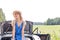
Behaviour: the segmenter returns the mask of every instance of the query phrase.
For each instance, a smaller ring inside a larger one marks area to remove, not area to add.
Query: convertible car
[[[50,40],[50,35],[48,34],[33,34],[33,22],[29,21],[26,21],[27,24],[24,31],[25,40]],[[3,21],[5,22],[0,22],[0,40],[11,40],[12,38],[12,27],[10,23],[12,22],[10,21]]]

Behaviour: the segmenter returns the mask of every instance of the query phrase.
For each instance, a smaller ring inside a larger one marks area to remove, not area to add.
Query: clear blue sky
[[[14,10],[18,10],[22,12],[22,17],[23,15],[24,20],[28,20],[36,22],[43,22],[47,20],[49,18],[51,18],[60,17],[60,0],[0,0],[0,8],[2,8],[4,13],[5,13],[6,19],[7,20],[13,20],[14,19],[12,13]]]

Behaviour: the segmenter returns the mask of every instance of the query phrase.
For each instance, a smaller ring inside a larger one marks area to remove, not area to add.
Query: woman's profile
[[[13,20],[11,24],[12,26],[12,40],[24,40],[24,31],[26,23],[27,22],[24,22],[20,11],[13,11],[13,15],[15,20]]]

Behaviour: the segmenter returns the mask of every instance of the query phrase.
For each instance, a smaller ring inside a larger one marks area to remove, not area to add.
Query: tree
[[[0,22],[5,21],[5,16],[1,8],[0,9]]]

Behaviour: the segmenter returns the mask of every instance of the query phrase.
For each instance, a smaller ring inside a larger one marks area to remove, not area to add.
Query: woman
[[[14,10],[13,15],[15,19],[16,20],[12,21],[12,40],[24,40],[24,31],[26,23],[25,21],[24,23],[21,15],[21,12],[17,11],[15,11]]]

